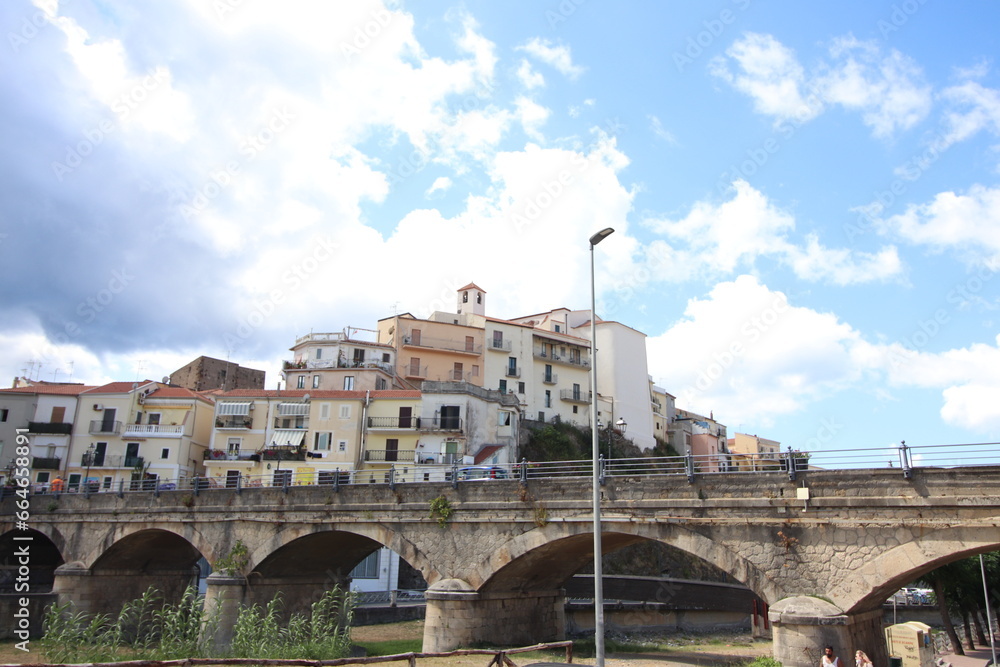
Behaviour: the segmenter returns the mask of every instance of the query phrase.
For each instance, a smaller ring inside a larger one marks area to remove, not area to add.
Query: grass
[[[363,641],[355,642],[355,645],[362,647],[366,650],[368,656],[380,656],[400,654],[421,651],[422,639],[392,639],[394,640],[376,641]]]

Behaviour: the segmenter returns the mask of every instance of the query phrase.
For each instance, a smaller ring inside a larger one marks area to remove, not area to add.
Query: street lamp
[[[84,481],[85,496],[89,496],[90,490],[89,478],[90,468],[93,462],[95,450],[95,443],[90,443],[86,456],[86,471]]]
[[[600,502],[600,488],[598,418],[598,409],[596,343],[596,303],[594,253],[594,247],[612,233],[615,229],[608,227],[590,236],[591,311],[590,316],[591,332],[590,349],[591,375],[591,420],[592,442],[592,490],[594,549],[594,602],[595,624],[595,667],[604,667],[605,650],[604,633],[604,608],[602,573],[602,548]]]

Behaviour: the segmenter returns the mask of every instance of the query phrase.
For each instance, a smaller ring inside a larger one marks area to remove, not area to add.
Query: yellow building
[[[733,438],[728,440],[728,444],[731,455],[732,464],[741,470],[756,470],[773,468],[780,463],[780,442],[749,434],[735,433]]]

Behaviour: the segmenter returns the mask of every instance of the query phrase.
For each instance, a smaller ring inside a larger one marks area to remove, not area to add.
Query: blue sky
[[[558,307],[586,308],[589,300],[588,236],[607,225],[617,231],[597,248],[598,313],[647,333],[651,376],[686,409],[709,413],[731,428],[808,450],[988,441],[1000,438],[1000,341],[998,337],[1000,246],[1000,87],[996,4],[975,2],[596,2],[260,2],[254,0],[32,3],[14,0],[0,7],[4,151],[0,155],[1,375],[98,382],[162,376],[202,353],[265,369],[272,387],[288,348],[302,333],[367,326],[392,313],[454,308],[454,289],[473,280],[487,291],[490,316],[513,317]]]

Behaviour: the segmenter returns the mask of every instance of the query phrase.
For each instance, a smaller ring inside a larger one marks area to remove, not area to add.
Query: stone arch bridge
[[[239,541],[249,547],[248,560],[240,573],[208,577],[207,604],[221,604],[224,613],[241,603],[264,602],[280,590],[288,609],[302,608],[335,583],[345,583],[347,573],[368,554],[385,544],[422,573],[429,585],[423,650],[435,651],[478,642],[521,644],[563,637],[564,582],[593,560],[591,481],[580,477],[462,482],[326,487],[154,492],[32,497],[27,533],[16,526],[14,499],[7,497],[0,506],[0,554],[9,563],[18,546],[30,545],[32,576],[51,579],[54,593],[88,611],[113,612],[152,585],[174,597],[190,584],[200,556],[215,564]],[[885,659],[881,604],[901,586],[944,563],[1000,548],[1000,467],[914,469],[908,479],[899,470],[801,471],[793,482],[783,473],[701,475],[691,484],[685,477],[611,477],[602,488],[602,545],[605,553],[644,540],[656,540],[700,557],[736,577],[770,605],[775,657],[788,666],[814,667],[823,644],[835,644],[844,655],[858,647]],[[431,514],[431,500],[444,496],[453,511],[444,523]]]

